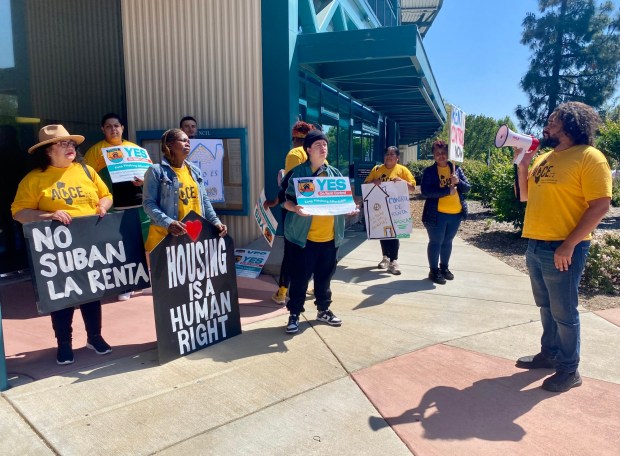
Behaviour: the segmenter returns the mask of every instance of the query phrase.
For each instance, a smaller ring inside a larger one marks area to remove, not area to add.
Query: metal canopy
[[[426,33],[436,18],[438,13],[442,6],[444,0],[400,0],[401,22],[403,24],[409,24],[414,23],[418,26],[420,35],[424,37]]]
[[[299,35],[297,42],[298,62],[301,67],[315,74],[326,82],[398,123],[400,131],[400,142],[411,144],[420,142],[430,137],[442,126],[446,119],[446,111],[423,48],[416,26],[405,26]]]

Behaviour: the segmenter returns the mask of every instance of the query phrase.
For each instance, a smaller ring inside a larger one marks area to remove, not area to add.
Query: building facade
[[[383,148],[398,143],[404,151],[433,135],[446,121],[446,112],[421,40],[441,6],[442,0],[68,0],[0,0],[0,17],[4,17],[0,67],[0,153],[6,165],[1,168],[0,273],[24,267],[23,244],[8,212],[17,182],[26,172],[27,149],[35,143],[40,126],[62,122],[70,132],[86,136],[81,152],[102,138],[99,123],[102,114],[115,111],[126,119],[126,137],[134,142],[144,132],[155,132],[178,126],[181,116],[194,115],[202,133],[232,129],[244,131],[245,149],[229,167],[240,166],[248,171],[240,184],[247,196],[241,210],[221,212],[237,245],[244,245],[261,235],[252,215],[254,205],[263,187],[268,196],[275,196],[278,172],[290,147],[290,127],[298,119],[320,123],[329,139],[329,162],[353,178],[355,163],[381,161]],[[416,158],[404,155],[404,162]]]

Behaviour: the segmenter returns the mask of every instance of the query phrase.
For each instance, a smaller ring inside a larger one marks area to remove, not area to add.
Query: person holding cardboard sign
[[[383,182],[404,180],[410,192],[415,190],[416,182],[414,177],[407,167],[399,164],[400,150],[395,146],[390,146],[386,148],[384,156],[384,164],[375,166],[366,178],[364,183],[373,183],[379,185]],[[382,259],[378,266],[379,269],[386,269],[391,273],[395,275],[400,275],[401,273],[398,263],[399,239],[382,239],[380,242],[382,253]]]
[[[21,223],[49,220],[55,220],[69,226],[73,217],[96,215],[103,217],[112,205],[111,194],[103,181],[91,167],[78,163],[77,146],[86,139],[80,135],[72,135],[61,125],[48,125],[39,130],[39,142],[28,150],[36,167],[20,182],[15,199],[11,207],[13,218]],[[58,344],[56,361],[59,366],[75,362],[72,347],[72,325],[74,306],[50,313],[52,324]],[[100,355],[109,353],[113,350],[101,335],[102,321],[102,313],[100,300],[79,305],[87,332],[87,347],[94,350]]]
[[[145,250],[149,252],[168,234],[179,236],[187,233],[187,227],[181,220],[192,211],[197,213],[218,228],[220,237],[227,235],[227,227],[218,218],[208,197],[201,170],[187,160],[190,150],[190,144],[188,136],[182,130],[175,128],[166,131],[161,139],[162,163],[151,166],[145,173],[143,206],[151,221],[149,232],[145,246]]]

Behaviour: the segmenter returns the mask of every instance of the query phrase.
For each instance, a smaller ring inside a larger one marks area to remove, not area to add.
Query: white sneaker
[[[126,292],[128,293],[123,293],[118,295],[118,301],[126,301],[130,299],[132,295],[133,292]]]
[[[142,295],[152,295],[152,287],[148,287],[141,290]]]
[[[400,275],[401,273],[398,263],[394,260],[395,261],[390,262],[388,267],[388,271],[393,274],[396,275]]]
[[[382,260],[380,262],[377,267],[380,269],[387,269],[390,262],[387,256],[383,256]]]

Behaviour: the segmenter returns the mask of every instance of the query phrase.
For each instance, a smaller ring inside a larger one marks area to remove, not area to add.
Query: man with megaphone
[[[564,392],[583,383],[578,370],[580,356],[580,324],[578,308],[578,285],[585,266],[592,233],[609,209],[612,188],[610,168],[605,156],[593,146],[594,136],[601,119],[591,107],[579,102],[568,102],[557,107],[549,117],[540,147],[553,149],[538,156],[529,168],[537,150],[525,150],[515,146],[515,159],[522,155],[517,172],[520,201],[527,201],[522,237],[529,238],[526,259],[535,302],[540,309],[543,330],[540,352],[533,356],[522,357],[516,362],[517,367],[527,369],[547,368],[556,370],[555,374],[544,380],[541,388],[554,392]]]

